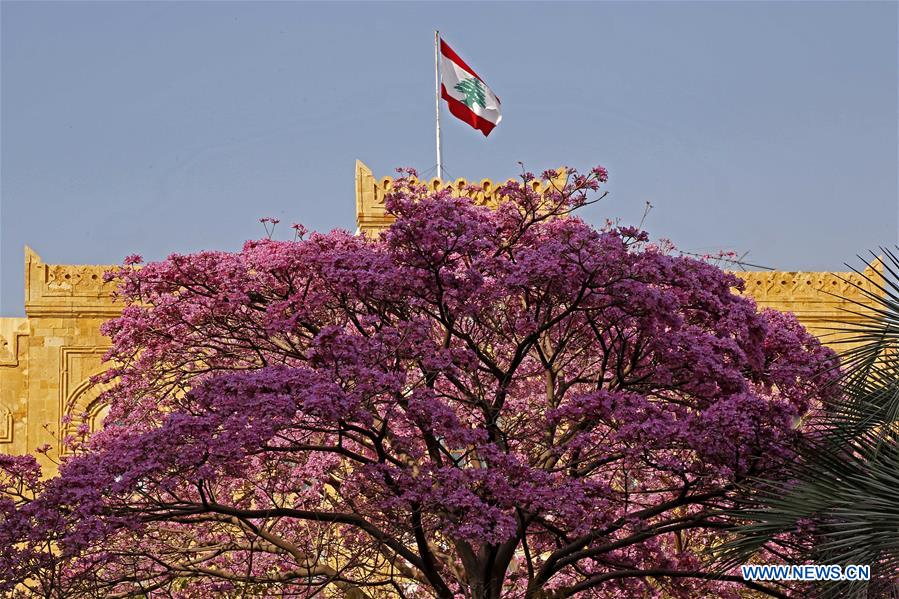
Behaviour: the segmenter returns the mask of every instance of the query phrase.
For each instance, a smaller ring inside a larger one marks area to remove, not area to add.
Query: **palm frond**
[[[789,550],[796,561],[848,565],[872,565],[872,582],[821,583],[817,597],[849,597],[898,596],[895,581],[899,568],[899,253],[882,247],[880,260],[881,272],[853,270],[866,279],[866,288],[850,281],[870,301],[848,308],[845,320],[830,329],[845,348],[841,353],[840,399],[825,406],[824,413],[816,424],[816,436],[802,449],[796,461],[787,467],[782,481],[755,480],[745,484],[745,495],[736,508],[723,514],[734,521],[736,538],[715,550],[714,558],[722,571],[752,560],[763,548]],[[813,529],[810,543],[790,534],[810,525]]]

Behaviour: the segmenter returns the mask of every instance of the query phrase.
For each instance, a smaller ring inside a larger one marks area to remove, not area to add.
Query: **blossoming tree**
[[[758,311],[751,300],[732,293],[739,280],[710,264],[663,251],[630,228],[595,229],[571,213],[592,200],[607,176],[603,168],[586,174],[544,172],[544,187],[533,186],[531,174],[502,188],[502,202],[491,209],[401,177],[385,203],[397,220],[377,241],[337,231],[287,241],[249,241],[239,253],[203,252],[136,267],[136,257],[115,273],[127,308],[104,329],[113,340],[105,430],[74,443],[76,454],[62,463],[57,476],[42,481],[34,459],[0,456],[0,590],[58,597],[130,596],[299,596],[487,598],[745,596],[746,588],[779,597],[787,591],[708,573],[699,555],[727,535],[716,512],[729,506],[742,479],[775,475],[801,435],[797,421],[828,388],[835,358],[788,315]]]

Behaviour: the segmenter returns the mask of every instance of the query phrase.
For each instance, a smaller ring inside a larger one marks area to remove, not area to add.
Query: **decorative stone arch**
[[[73,389],[66,401],[61,416],[59,431],[60,456],[71,453],[62,441],[69,435],[76,436],[79,427],[83,424],[88,424],[90,434],[99,430],[108,411],[108,406],[100,396],[115,385],[111,382],[92,383],[91,379],[94,375],[102,373],[105,369],[101,368]],[[66,416],[69,416],[67,423]]]

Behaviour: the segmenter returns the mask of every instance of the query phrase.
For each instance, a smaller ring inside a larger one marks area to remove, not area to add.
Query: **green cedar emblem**
[[[462,102],[470,108],[473,108],[474,104],[478,104],[481,108],[486,108],[486,97],[483,85],[477,78],[469,78],[461,81],[454,86],[454,89],[466,95]]]

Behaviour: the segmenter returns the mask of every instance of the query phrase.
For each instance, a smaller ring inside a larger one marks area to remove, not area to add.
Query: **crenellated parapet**
[[[832,303],[836,301],[849,301],[866,302],[870,294],[879,292],[876,283],[883,281],[883,263],[879,260],[875,260],[860,274],[853,272],[787,272],[779,271],[735,272],[746,284],[746,292],[752,294],[759,303],[775,303],[788,299],[792,301],[802,301],[814,303]]]
[[[373,235],[388,227],[395,220],[386,210],[384,203],[385,196],[391,192],[394,186],[394,178],[388,177],[376,178],[365,164],[357,159],[355,176],[356,192],[356,215],[357,231],[366,235]],[[444,181],[438,178],[422,181],[430,191],[449,189],[453,196],[471,198],[478,204],[489,206],[498,206],[501,199],[499,190],[509,181],[497,183],[489,179],[479,181],[471,181],[461,178],[451,181]],[[539,193],[543,191],[544,185],[541,181],[535,180],[530,183],[533,189]],[[561,177],[558,184],[565,184]]]
[[[860,274],[855,272],[788,272],[778,271],[756,272],[735,272],[745,283],[744,293],[754,298],[759,307],[793,312],[808,329],[821,336],[827,335],[832,327],[838,326],[839,322],[852,322],[860,320],[863,314],[871,311],[874,304],[873,296],[882,296],[883,262],[876,258]]]
[[[88,265],[46,264],[36,252],[25,246],[25,311],[30,316],[77,313],[84,316],[115,316],[121,312],[121,305],[112,303],[112,294],[116,286],[115,282],[104,282],[104,272],[117,267],[112,265]]]

